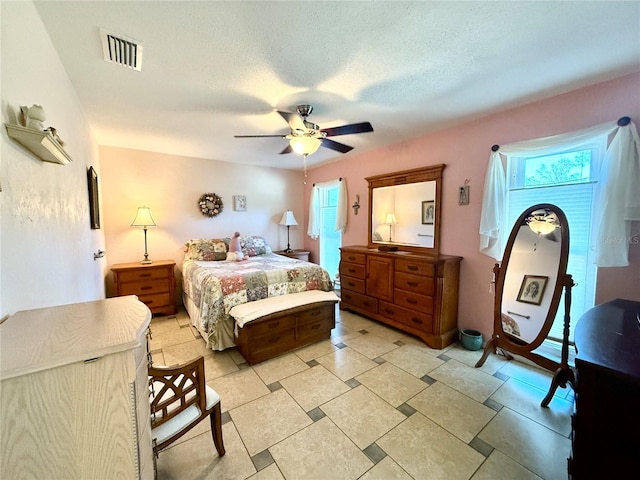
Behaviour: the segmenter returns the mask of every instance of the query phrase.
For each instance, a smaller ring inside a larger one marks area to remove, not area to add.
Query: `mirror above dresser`
[[[369,185],[369,203],[370,207],[368,241],[369,248],[390,247],[397,250],[422,252],[435,255],[439,253],[441,198],[443,164],[429,166],[374,176],[365,178]]]

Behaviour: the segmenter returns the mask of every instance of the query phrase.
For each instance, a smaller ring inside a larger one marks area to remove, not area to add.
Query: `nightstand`
[[[310,252],[309,251],[299,250],[294,250],[291,252],[279,251],[275,251],[274,253],[292,258],[293,258],[309,262],[309,256]]]
[[[161,260],[148,264],[140,264],[139,262],[116,264],[111,267],[114,277],[116,296],[131,295],[137,295],[140,301],[146,304],[153,314],[162,313],[166,315],[176,314],[174,266],[176,262],[169,260]]]

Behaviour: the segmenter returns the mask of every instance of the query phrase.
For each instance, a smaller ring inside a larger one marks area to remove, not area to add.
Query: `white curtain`
[[[346,179],[342,178],[314,184],[311,193],[309,215],[308,234],[312,239],[317,239],[320,234],[320,212],[322,189],[329,189],[338,187],[338,196],[336,217],[336,221],[334,231],[340,231],[344,233],[347,223],[347,208],[348,208]]]
[[[608,122],[596,126],[573,132],[500,146],[499,152],[492,152],[486,177],[480,225],[480,251],[501,261],[504,250],[504,229],[509,227],[504,224],[505,206],[507,196],[506,181],[501,156],[534,157],[558,153],[558,149],[567,150],[578,149],[599,138],[611,139],[601,166],[596,195],[598,199],[595,210],[593,227],[595,236],[596,262],[597,266],[628,266],[628,243],[630,226],[628,221],[640,219],[640,142],[635,124],[631,122],[624,126],[619,126],[617,122]]]

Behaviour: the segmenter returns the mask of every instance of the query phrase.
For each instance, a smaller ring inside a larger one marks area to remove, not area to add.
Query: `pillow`
[[[217,261],[221,261],[226,259],[227,247],[225,241],[222,239],[193,239],[186,242],[185,256],[184,260]]]
[[[271,248],[263,237],[259,236],[241,236],[239,237],[241,249],[244,255],[251,257],[251,256],[264,255],[272,252]],[[224,240],[228,248],[231,239],[227,237]]]

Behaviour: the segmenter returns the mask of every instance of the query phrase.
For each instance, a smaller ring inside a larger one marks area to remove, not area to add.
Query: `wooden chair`
[[[156,456],[163,449],[186,433],[209,415],[213,440],[219,456],[225,456],[221,425],[221,412],[220,397],[214,389],[206,385],[205,379],[204,358],[201,356],[187,363],[169,367],[161,366],[149,366],[150,383],[152,387],[151,402],[151,419],[153,447]]]

